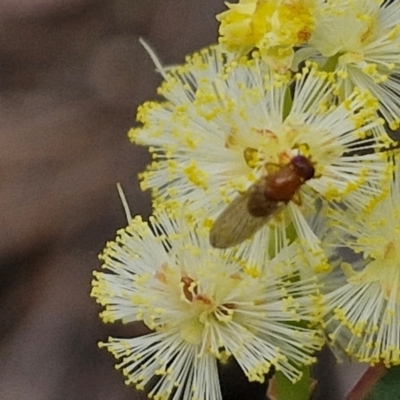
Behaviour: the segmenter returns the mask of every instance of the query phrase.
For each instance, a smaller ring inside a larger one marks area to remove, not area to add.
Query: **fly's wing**
[[[265,225],[267,221],[285,206],[285,203],[265,200],[257,203],[257,208],[259,212],[259,216],[252,215],[249,210],[249,204],[253,203],[258,196],[258,188],[252,188],[245,193],[240,195],[233,200],[216,219],[210,233],[210,242],[213,247],[218,248],[228,248],[237,245],[250,237]]]

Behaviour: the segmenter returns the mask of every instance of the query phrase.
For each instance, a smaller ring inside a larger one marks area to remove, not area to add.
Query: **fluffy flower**
[[[341,92],[344,97],[348,96],[355,87],[369,90],[380,102],[382,115],[390,124],[392,129],[398,128],[400,121],[400,82],[399,78],[400,68],[400,59],[399,55],[400,43],[400,3],[396,1],[356,0],[335,0],[321,3],[315,11],[315,28],[306,47],[299,52],[296,57],[300,60],[303,52],[305,58],[309,58],[313,51],[316,58],[330,70],[334,70],[338,73]]]
[[[210,247],[206,229],[197,229],[182,218],[172,218],[165,212],[159,212],[158,216],[151,219],[151,227],[137,216],[126,229],[119,232],[116,241],[108,244],[102,255],[104,272],[95,272],[92,294],[106,309],[100,314],[105,322],[120,320],[125,323],[141,320],[154,332],[143,336],[129,339],[110,338],[107,343],[102,343],[121,363],[116,366],[124,372],[127,384],[133,384],[139,389],[150,389],[149,397],[157,399],[221,399],[216,361],[224,362],[230,355],[234,357],[250,381],[262,381],[272,365],[294,382],[302,375],[297,367],[315,362],[313,354],[322,344],[318,331],[306,326],[315,322],[318,311],[314,302],[318,288],[314,279],[302,279],[293,271],[297,268],[293,257],[284,261],[272,260],[264,272],[253,275],[247,272],[246,262],[237,258],[228,258],[227,254]],[[288,272],[290,263],[292,275],[282,280],[271,271],[278,271],[281,261]]]
[[[366,219],[351,221],[339,211],[333,215],[335,228],[340,230],[339,238],[350,248],[362,254],[363,258],[352,268],[347,263],[342,266],[344,272],[343,281],[327,294],[325,302],[327,307],[325,318],[326,328],[334,348],[344,349],[346,353],[362,362],[366,362],[374,364],[383,361],[387,366],[400,364],[400,338],[399,334],[400,316],[400,169],[397,169],[391,188],[390,196],[376,206],[372,214]]]
[[[293,47],[301,45],[308,40],[314,27],[314,14],[316,0],[242,0],[235,4],[226,3],[229,9],[216,17],[221,23],[219,30],[220,35],[220,42],[230,51],[245,54],[254,49],[259,49],[265,61],[278,70],[285,70],[289,68],[294,52]]]
[[[380,128],[381,121],[373,114],[377,104],[367,93],[355,92],[348,98],[335,106],[331,101],[335,86],[331,84],[331,74],[316,71],[312,66],[303,70],[295,79],[294,97],[291,103],[287,76],[274,74],[259,58],[242,60],[224,67],[225,57],[218,47],[212,47],[194,55],[183,65],[164,72],[166,80],[158,92],[166,99],[162,102],[148,102],[138,108],[138,120],[144,126],[130,130],[130,138],[134,143],[149,146],[154,160],[146,172],[141,175],[143,189],[151,188],[157,203],[174,202],[179,206],[185,203],[191,211],[208,223],[221,213],[231,201],[269,173],[272,168],[278,169],[286,165],[297,155],[302,155],[311,161],[315,169],[314,178],[306,181],[284,210],[260,230],[250,245],[263,252],[272,234],[276,243],[288,244],[286,228],[293,224],[297,233],[311,249],[307,254],[321,261],[323,255],[318,241],[304,217],[315,213],[316,199],[342,203],[357,213],[370,210],[382,193],[383,181],[388,180],[390,166],[384,154],[376,151],[386,141],[386,135]],[[242,213],[232,216],[232,223],[246,215],[245,208]]]

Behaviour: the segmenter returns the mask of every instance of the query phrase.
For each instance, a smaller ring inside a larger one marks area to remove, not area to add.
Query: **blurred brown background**
[[[92,270],[98,268],[97,256],[106,241],[114,238],[116,230],[127,224],[115,184],[121,182],[133,214],[150,214],[148,195],[140,192],[136,176],[147,163],[147,151],[132,147],[125,134],[133,124],[137,104],[155,97],[155,89],[160,80],[149,57],[136,39],[141,36],[153,46],[164,64],[182,62],[185,55],[215,41],[217,36],[215,14],[224,9],[223,0],[0,0],[0,310],[0,400],[119,400],[140,398],[133,389],[125,387],[121,374],[113,369],[114,360],[106,351],[97,349],[97,342],[109,335],[130,335],[140,333],[140,327],[103,326],[98,318],[98,308],[89,296]],[[320,385],[317,393],[322,400],[338,399],[336,382],[325,364],[319,371]],[[328,377],[327,386],[323,386],[324,376]]]
[[[0,0],[0,330],[0,400],[118,400],[139,398],[131,388],[124,387],[122,376],[113,368],[114,360],[106,351],[97,349],[97,341],[111,335],[137,333],[135,327],[103,326],[97,317],[99,309],[89,297],[92,270],[98,267],[97,256],[106,241],[114,238],[116,230],[127,224],[115,184],[121,181],[133,214],[141,213],[147,216],[150,211],[147,195],[140,192],[136,176],[146,165],[147,151],[132,147],[125,134],[133,124],[137,104],[155,97],[155,89],[160,80],[149,57],[137,40],[140,35],[154,47],[164,64],[182,62],[185,55],[216,40],[217,28],[215,14],[223,9],[223,1],[157,0]]]

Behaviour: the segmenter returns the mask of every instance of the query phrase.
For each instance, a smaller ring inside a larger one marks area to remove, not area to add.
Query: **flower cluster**
[[[276,70],[285,71],[290,67],[294,54],[294,47],[299,46],[307,42],[315,28],[316,0],[292,0],[288,1],[274,0],[245,0],[235,4],[228,4],[229,9],[216,17],[221,22],[220,29],[220,42],[231,52],[237,52],[241,54],[245,54],[254,49],[259,49],[265,62]]]
[[[229,4],[230,10],[221,14],[220,41],[228,50],[234,51],[239,55],[250,52],[253,48],[259,48],[262,54],[269,54],[270,63],[276,70],[280,70],[281,60],[286,55],[286,69],[296,69],[302,60],[315,60],[327,70],[336,72],[341,96],[346,97],[357,87],[366,88],[380,103],[380,112],[391,125],[392,129],[396,129],[399,125],[400,100],[397,95],[400,89],[398,75],[400,71],[400,60],[398,56],[400,43],[400,6],[398,1],[378,0],[337,0],[333,1],[313,0],[242,0],[237,4]]]
[[[187,398],[220,398],[217,373],[217,360],[222,361],[233,355],[250,381],[262,381],[272,365],[293,381],[300,377],[299,365],[310,364],[315,361],[314,353],[323,343],[318,330],[307,326],[317,323],[314,307],[320,300],[317,295],[318,284],[315,277],[299,279],[301,266],[296,265],[296,245],[291,246],[284,258],[278,257],[268,263],[268,268],[256,274],[246,260],[230,257],[209,245],[207,232],[189,224],[182,218],[172,216],[162,210],[151,219],[150,226],[138,217],[132,220],[127,229],[120,231],[115,242],[109,243],[101,257],[106,272],[96,272],[92,294],[105,308],[101,315],[105,322],[124,321],[143,321],[154,333],[143,337],[128,339],[114,339],[102,344],[122,362],[117,367],[122,369],[127,378],[127,383],[132,383],[138,388],[144,388],[154,374],[161,378],[150,394],[159,399],[179,399],[184,392]],[[288,276],[289,270],[291,279],[283,280],[278,271]]]
[[[348,220],[340,210],[333,210],[331,214],[333,228],[326,239],[327,243],[339,245],[344,244],[356,253],[364,255],[353,267],[346,262],[337,267],[335,284],[326,291],[326,308],[324,314],[324,323],[329,334],[329,339],[335,350],[342,351],[362,362],[375,363],[384,362],[387,366],[400,364],[399,330],[400,318],[400,169],[398,165],[391,183],[389,196],[377,205],[367,219],[358,219]]]
[[[96,272],[91,295],[105,308],[100,315],[105,322],[143,322],[152,332],[146,335],[128,339],[111,338],[102,345],[116,357],[127,381],[156,399],[222,399],[217,366],[233,357],[249,381],[263,381],[272,368],[293,382],[302,378],[302,369],[315,361],[315,353],[326,341],[338,355],[341,351],[361,362],[400,365],[400,217],[400,169],[397,145],[385,131],[397,128],[400,121],[400,59],[399,2],[368,0],[241,0],[216,17],[220,22],[219,43],[188,56],[184,64],[164,69],[152,50],[145,44],[164,80],[157,92],[164,100],[146,102],[137,109],[138,126],[128,132],[132,143],[148,147],[154,160],[140,176],[142,190],[151,189],[154,212],[148,223],[136,216],[125,230],[120,231],[115,242],[109,243],[101,256],[104,271]],[[343,246],[362,256],[351,264],[339,255]]]

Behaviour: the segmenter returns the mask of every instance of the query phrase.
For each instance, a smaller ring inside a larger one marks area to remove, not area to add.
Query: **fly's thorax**
[[[265,198],[270,201],[289,202],[304,182],[312,178],[315,172],[313,165],[310,160],[303,156],[299,155],[293,158],[289,163],[282,167],[277,171],[266,176],[264,191]]]
[[[277,172],[269,175],[266,178],[266,183],[264,187],[264,194],[265,198],[269,201],[281,202],[289,202],[303,182],[296,172],[294,168],[290,163]]]

